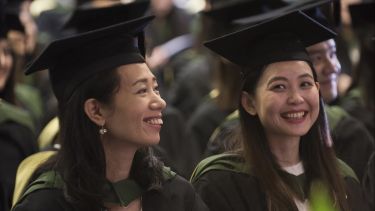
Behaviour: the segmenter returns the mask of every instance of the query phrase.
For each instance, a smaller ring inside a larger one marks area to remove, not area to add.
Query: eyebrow
[[[267,86],[268,86],[275,81],[279,81],[279,80],[283,81],[287,81],[288,80],[284,77],[277,76],[272,78],[268,81]]]
[[[269,86],[272,82],[281,80],[282,81],[286,81],[287,83],[288,79],[287,78],[279,76],[277,76],[272,78],[268,81],[267,86]],[[306,73],[304,74],[303,74],[297,77],[300,78],[310,78],[314,80],[313,76],[309,75],[311,74]]]
[[[147,83],[148,81],[148,79],[146,78],[142,78],[137,80],[131,85],[134,86],[139,83]],[[156,80],[156,79],[154,76],[152,79],[152,82],[155,82]]]

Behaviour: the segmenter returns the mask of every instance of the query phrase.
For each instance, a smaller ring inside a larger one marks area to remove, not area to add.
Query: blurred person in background
[[[11,203],[15,181],[16,172],[18,165],[23,159],[37,151],[35,136],[35,124],[31,114],[26,110],[22,108],[15,92],[15,87],[16,83],[15,78],[14,60],[13,53],[7,38],[11,21],[5,17],[5,11],[1,11],[0,30],[0,188],[0,210],[7,211],[11,208]],[[4,6],[0,9],[3,10]]]

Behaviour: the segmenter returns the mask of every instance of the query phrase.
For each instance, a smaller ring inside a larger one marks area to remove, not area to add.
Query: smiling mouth
[[[304,118],[306,116],[307,112],[303,111],[299,112],[289,112],[281,114],[282,117],[286,119],[295,120]]]
[[[163,120],[160,118],[148,118],[144,120],[146,121],[145,122],[152,125],[163,125]]]

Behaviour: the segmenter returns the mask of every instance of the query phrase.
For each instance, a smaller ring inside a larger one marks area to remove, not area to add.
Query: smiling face
[[[3,90],[10,75],[11,70],[13,61],[12,58],[10,51],[10,48],[6,40],[2,39],[0,39],[0,90]]]
[[[160,96],[155,76],[151,72],[145,63],[139,63],[120,66],[117,71],[121,78],[120,87],[114,96],[112,105],[104,110],[106,118],[105,125],[109,132],[108,134],[115,140],[124,141],[139,146],[147,146],[157,144],[160,139],[159,133],[163,123],[162,118],[162,110],[166,107],[166,103]]]
[[[268,140],[276,138],[300,137],[306,134],[316,120],[319,112],[319,85],[314,81],[312,71],[309,65],[303,61],[286,61],[284,62],[279,62],[268,65],[260,77],[255,90],[255,95],[253,96],[244,91],[242,95],[242,105],[250,115],[257,115],[264,128]]]
[[[326,41],[318,43],[307,48],[307,51],[310,57],[316,71],[318,77],[319,85],[320,83],[320,88],[324,102],[329,103],[336,99],[338,96],[338,77],[341,70],[341,66],[337,57],[336,52],[336,45],[334,40],[331,39]]]

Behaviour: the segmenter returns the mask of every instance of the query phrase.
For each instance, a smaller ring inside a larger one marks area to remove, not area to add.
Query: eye
[[[155,86],[153,90],[156,94],[160,95],[159,86]]]
[[[137,94],[143,94],[147,92],[147,89],[145,88],[143,88],[139,90],[138,89]]]
[[[313,86],[313,83],[309,81],[306,81],[302,82],[300,86],[303,88],[308,88]]]
[[[318,63],[322,61],[323,59],[323,57],[321,55],[317,54],[314,55],[313,56],[312,54],[311,59],[313,63]]]
[[[276,91],[281,91],[286,89],[286,86],[282,84],[275,84],[277,85],[273,85],[271,88],[271,90]]]

